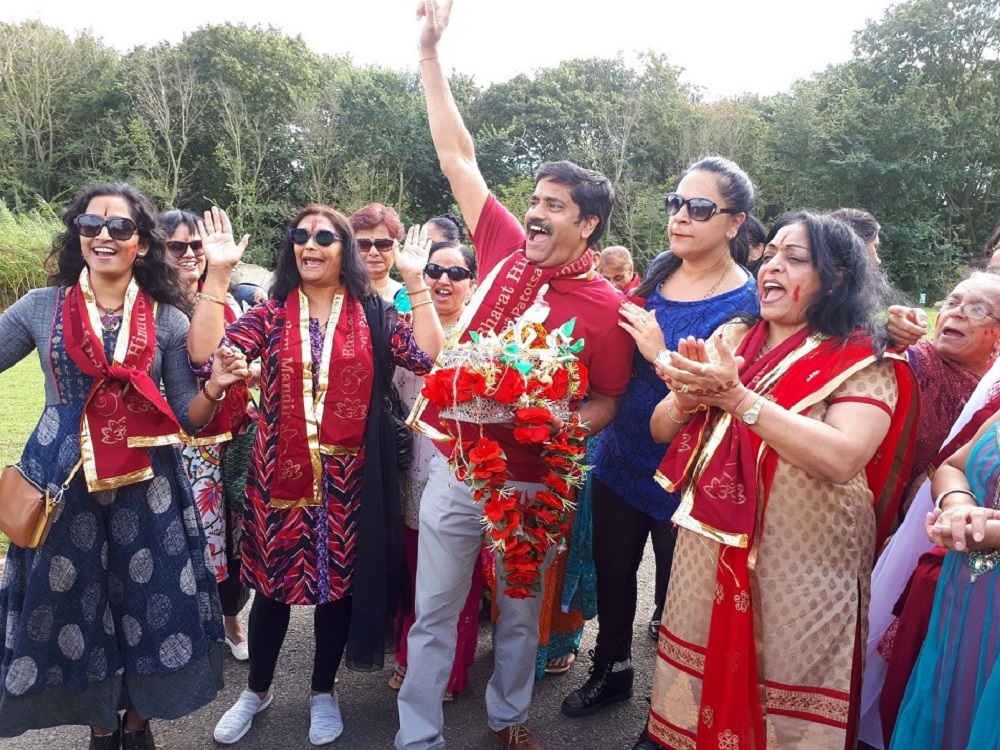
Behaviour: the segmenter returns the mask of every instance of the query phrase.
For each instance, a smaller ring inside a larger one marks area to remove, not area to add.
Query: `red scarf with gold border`
[[[126,291],[122,322],[110,364],[105,354],[99,313],[95,296],[90,287],[88,269],[84,268],[77,283],[67,290],[62,310],[67,354],[84,374],[95,379],[86,400],[81,421],[80,441],[83,464],[88,490],[95,491],[114,488],[152,478],[153,472],[146,448],[186,441],[186,436],[159,388],[150,376],[156,353],[155,303],[132,279]]]
[[[357,455],[363,444],[372,390],[374,361],[371,337],[362,305],[347,292],[335,296],[326,328],[319,373],[314,376],[309,323],[309,303],[304,293],[296,288],[286,299],[286,316],[281,335],[278,376],[280,385],[277,464],[270,493],[270,505],[285,508],[323,505],[323,469],[321,455]]]

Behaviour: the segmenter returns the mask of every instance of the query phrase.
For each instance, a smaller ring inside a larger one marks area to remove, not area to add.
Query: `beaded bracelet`
[[[219,298],[209,294],[201,292],[197,292],[195,296],[196,300],[204,299],[204,300],[215,303],[220,305],[225,306],[226,304],[225,300]]]
[[[686,424],[689,419],[679,420],[673,415],[671,407],[671,402],[667,400],[666,407],[666,411],[668,416],[675,424],[682,425]],[[691,414],[698,410],[696,409],[686,413]]]

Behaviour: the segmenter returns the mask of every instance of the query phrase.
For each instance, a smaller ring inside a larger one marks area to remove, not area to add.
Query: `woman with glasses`
[[[278,258],[270,298],[227,326],[221,300],[244,249],[234,241],[226,214],[213,208],[201,233],[209,268],[193,316],[188,345],[192,363],[207,363],[221,339],[261,364],[259,421],[247,483],[242,548],[242,580],[256,591],[249,617],[250,660],[247,687],[219,721],[213,734],[219,743],[235,743],[249,731],[254,716],[272,702],[271,684],[293,605],[314,605],[315,648],[311,686],[309,740],[315,745],[333,742],[344,729],[334,683],[345,649],[348,666],[364,670],[381,669],[389,623],[400,601],[403,547],[396,464],[395,431],[388,394],[395,365],[421,373],[428,371],[444,339],[424,275],[427,242],[415,239],[395,255],[412,303],[412,327],[372,290],[355,235],[347,218],[330,207],[310,204],[290,222]]]
[[[0,372],[37,350],[45,379],[46,407],[24,450],[19,466],[30,480],[53,491],[71,478],[46,542],[36,549],[9,548],[0,590],[0,736],[15,736],[27,730],[67,724],[91,725],[91,750],[154,748],[148,718],[179,718],[212,701],[222,686],[222,625],[214,574],[205,564],[205,539],[176,446],[217,416],[219,397],[247,377],[245,357],[228,349],[220,349],[200,390],[187,361],[188,302],[179,285],[175,266],[167,260],[164,240],[151,202],[129,184],[109,184],[80,190],[67,207],[50,259],[55,267],[47,288],[33,290],[0,315]]]
[[[392,208],[379,203],[370,203],[357,210],[348,218],[357,238],[358,248],[367,271],[371,286],[378,295],[388,302],[392,303],[403,285],[390,276],[399,242],[404,237],[404,228],[397,212]]]
[[[745,247],[740,233],[754,202],[753,186],[745,173],[733,162],[713,156],[690,165],[666,203],[670,249],[652,263],[643,284],[633,293],[640,305],[623,299],[620,324],[637,340],[634,374],[620,405],[617,417],[601,434],[592,473],[593,553],[597,576],[598,635],[591,675],[581,688],[567,695],[561,710],[570,717],[584,716],[632,696],[631,646],[637,599],[637,573],[648,536],[652,536],[656,565],[655,609],[648,628],[656,634],[668,582],[675,536],[669,519],[679,504],[677,494],[666,494],[653,478],[667,447],[654,443],[648,426],[654,407],[669,391],[651,365],[657,354],[688,336],[706,337],[721,324],[740,313],[756,313],[758,306],[754,278],[734,260],[733,251]]]
[[[655,408],[650,426],[654,440],[671,445],[657,472],[657,482],[681,493],[681,503],[671,520],[679,527],[673,569],[660,632],[647,733],[634,748],[853,748],[856,744],[862,642],[873,556],[892,527],[912,451],[916,419],[916,386],[903,356],[884,352],[889,339],[879,319],[889,289],[858,237],[844,222],[800,211],[780,218],[769,233],[757,281],[761,310],[759,320],[726,324],[707,341],[690,337],[654,364],[672,391]]]
[[[226,643],[234,657],[242,662],[248,659],[248,642],[239,615],[249,599],[249,590],[240,580],[239,542],[242,531],[242,498],[227,498],[223,478],[223,456],[229,441],[187,445],[182,448],[182,455],[205,533],[209,558],[217,582],[223,613]],[[193,307],[199,292],[207,265],[195,215],[191,212],[174,209],[160,215],[160,228],[166,236],[167,257],[177,267],[181,285]],[[239,421],[233,427],[243,433],[256,416],[252,404],[248,405],[249,394],[245,388],[230,390],[227,400],[232,399],[233,408],[239,410]],[[243,311],[232,295],[227,294],[225,312],[227,324],[235,321]],[[250,365],[253,377],[259,376],[259,363]],[[242,405],[236,403],[237,391],[244,400]]]
[[[407,636],[414,621],[413,599],[416,577],[420,500],[428,480],[428,466],[431,458],[439,452],[430,439],[418,433],[414,435],[413,460],[409,470],[401,476],[400,487],[404,523],[403,538],[411,586],[411,595],[402,614],[402,625],[395,654],[396,665],[388,683],[392,689],[399,690],[405,678],[407,667]],[[475,287],[477,264],[475,252],[453,240],[437,241],[431,247],[423,275],[446,337],[450,335],[470,300]],[[459,618],[455,658],[444,699],[451,700],[468,684],[468,672],[474,658],[478,635],[478,616],[483,584],[483,567],[478,562],[473,571],[470,590]],[[409,407],[415,402],[424,384],[423,378],[418,374],[400,368],[393,378],[403,402]],[[432,230],[425,224],[430,239]]]

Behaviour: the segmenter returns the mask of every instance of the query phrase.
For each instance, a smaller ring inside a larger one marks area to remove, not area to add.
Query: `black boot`
[[[109,734],[99,736],[94,734],[92,729],[90,735],[89,750],[119,750],[121,746],[121,731],[118,729]]]
[[[150,725],[147,719],[144,729],[134,732],[128,730],[123,728],[121,735],[121,746],[122,750],[156,750],[156,747]]]
[[[596,649],[589,652],[593,662],[587,682],[579,689],[569,694],[562,703],[561,710],[563,714],[574,718],[589,715],[608,705],[631,698],[634,674],[630,658],[616,662],[606,659]]]

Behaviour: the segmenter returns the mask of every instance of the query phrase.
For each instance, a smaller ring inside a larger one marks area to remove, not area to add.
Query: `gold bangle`
[[[666,405],[667,416],[676,424],[681,425],[686,424],[689,420],[690,416],[696,409],[691,412],[683,412],[689,414],[689,419],[679,420],[673,415],[671,407],[671,402],[667,400]]]
[[[418,303],[411,306],[411,310],[414,310],[420,307],[433,304],[433,300],[427,300]]]
[[[226,305],[226,301],[224,300],[209,294],[201,292],[197,292],[195,296],[196,300],[204,299],[204,300],[218,304],[224,306]]]
[[[414,291],[407,291],[406,294],[409,298],[410,297],[417,295],[424,292],[431,292],[430,287],[426,286]]]

